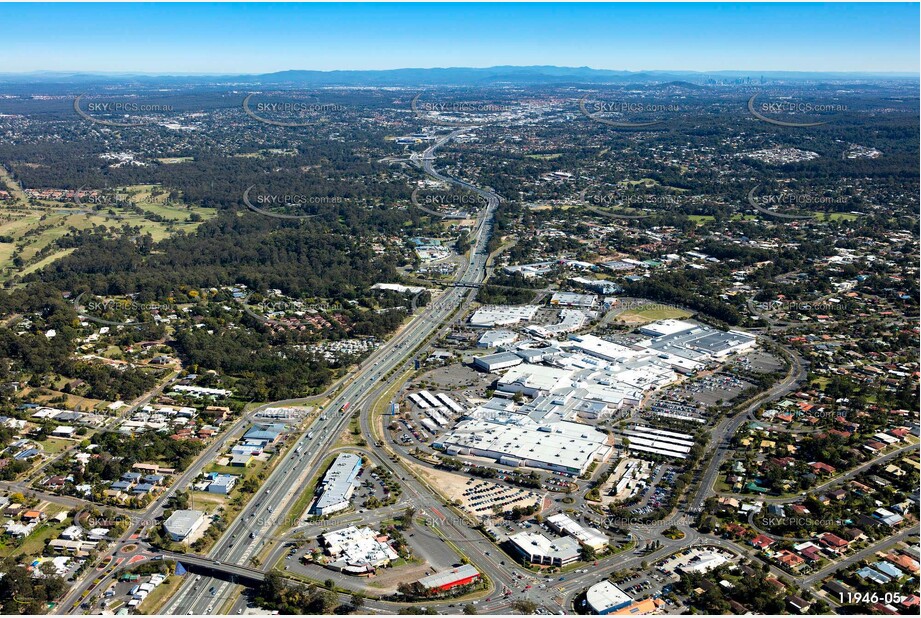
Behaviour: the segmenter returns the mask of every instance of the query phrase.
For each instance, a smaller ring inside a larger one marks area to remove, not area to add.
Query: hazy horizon
[[[5,46],[0,51],[0,65],[22,73],[44,72],[179,75],[254,75],[290,70],[361,71],[456,67],[533,66],[587,67],[622,71],[764,71],[862,73],[918,73],[919,7],[917,3],[759,4],[529,4],[238,4],[4,4]],[[678,57],[683,69],[674,69]]]

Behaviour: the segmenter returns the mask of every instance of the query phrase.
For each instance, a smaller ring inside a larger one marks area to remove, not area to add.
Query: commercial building
[[[705,573],[718,567],[728,562],[728,558],[720,553],[706,551],[697,553],[691,560],[677,568],[678,571],[688,574],[695,573]]]
[[[590,587],[586,592],[586,602],[588,606],[595,614],[604,615],[613,613],[632,604],[634,600],[618,587],[609,581],[605,580]]]
[[[541,307],[534,305],[525,305],[519,306],[503,305],[501,306],[484,306],[479,308],[470,318],[470,325],[476,327],[483,327],[504,326],[516,324],[525,321],[530,321]]]
[[[593,308],[597,302],[597,296],[590,294],[583,294],[568,292],[555,292],[552,296],[550,302],[551,305],[589,309]]]
[[[516,551],[526,560],[532,564],[539,565],[560,567],[579,560],[581,553],[579,543],[571,537],[566,537],[551,539],[539,533],[527,532],[521,532],[508,538],[512,548]]]
[[[547,518],[546,522],[549,527],[558,533],[568,535],[576,539],[582,546],[597,552],[607,550],[609,541],[608,537],[598,530],[580,525],[564,513],[559,513]]]
[[[326,553],[335,559],[326,565],[333,569],[354,574],[368,573],[379,567],[388,565],[392,561],[398,558],[397,552],[389,545],[387,537],[367,527],[350,526],[340,530],[323,533],[322,539]]]
[[[178,510],[173,512],[164,524],[164,528],[172,540],[176,542],[183,542],[195,533],[208,522],[204,512],[196,510]]]
[[[450,570],[428,576],[419,580],[419,584],[426,590],[433,590],[446,591],[458,586],[466,585],[477,581],[480,577],[479,571],[471,565],[466,564]]]
[[[648,453],[681,459],[686,459],[694,445],[693,436],[686,434],[642,426],[637,426],[622,432],[629,441],[629,450],[633,452]]]
[[[232,395],[232,391],[223,389],[218,389],[194,386],[177,385],[177,386],[172,387],[174,391],[195,396],[228,397]]]
[[[653,337],[658,337],[675,334],[693,329],[696,325],[690,322],[672,319],[666,319],[643,326],[638,329],[639,333]]]
[[[275,443],[286,429],[286,425],[282,423],[272,423],[268,424],[256,424],[245,433],[242,440],[244,444],[257,445],[262,444],[263,446]]]
[[[239,477],[235,475],[227,474],[215,474],[212,477],[207,489],[208,492],[226,495],[230,493],[235,485]]]
[[[512,331],[506,330],[491,330],[484,333],[479,339],[477,345],[481,348],[490,348],[511,345],[518,339],[518,335]]]
[[[475,357],[473,361],[474,366],[485,371],[490,373],[520,365],[523,361],[520,357],[510,352],[500,352],[500,353],[488,355],[480,357]]]
[[[344,510],[349,507],[351,496],[355,490],[357,478],[362,466],[362,458],[358,455],[351,453],[340,453],[326,472],[320,483],[321,494],[314,504],[312,513],[319,516],[323,516]]]
[[[443,450],[450,455],[469,455],[493,458],[503,465],[521,466],[558,471],[576,475],[583,474],[594,460],[605,461],[613,449],[608,443],[608,435],[584,424],[564,421],[541,424],[526,416],[494,412],[493,417],[461,421],[453,430],[446,433],[433,443],[434,447]]]
[[[755,336],[738,330],[722,331],[705,325],[673,320],[665,320],[641,327],[640,332],[651,335],[653,338],[639,343],[638,347],[644,348],[660,353],[667,353],[704,363],[722,359],[728,355],[747,352],[754,348],[757,340]]]

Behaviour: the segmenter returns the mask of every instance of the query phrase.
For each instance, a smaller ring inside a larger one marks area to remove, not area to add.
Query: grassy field
[[[682,309],[664,306],[656,304],[652,304],[647,307],[644,307],[623,312],[617,317],[621,320],[632,323],[646,323],[666,319],[680,319],[690,317],[692,313]]]
[[[815,213],[815,217],[820,220],[835,221],[852,221],[858,219],[860,215],[852,213]]]
[[[176,592],[183,581],[183,577],[178,577],[174,575],[170,575],[167,579],[153,590],[141,603],[138,607],[138,612],[142,614],[152,615],[157,614],[165,602]]]
[[[4,538],[0,545],[0,557],[8,557],[14,555],[22,554],[26,556],[39,556],[44,549],[47,541],[58,537],[63,530],[67,527],[67,523],[58,523],[55,521],[41,523],[33,532],[19,543],[10,538]]]
[[[45,440],[38,443],[42,446],[43,451],[47,454],[55,455],[60,453],[70,447],[76,444],[76,442],[72,440],[68,440],[57,438],[48,438]]]
[[[554,160],[560,157],[562,155],[559,153],[555,153],[551,154],[534,154],[526,155],[526,158],[534,159],[539,160]]]
[[[143,213],[137,213],[115,205],[98,209],[92,204],[79,205],[72,202],[41,201],[38,205],[26,203],[25,198],[0,206],[0,235],[11,242],[0,242],[0,283],[38,270],[70,254],[74,249],[55,250],[55,243],[73,230],[86,230],[100,226],[120,228],[124,225],[137,226],[156,241],[162,240],[179,231],[192,232],[204,221],[216,215],[215,209],[167,204],[167,192],[155,195],[155,187],[151,185],[138,185],[119,189],[132,198]],[[15,197],[21,195],[4,169],[0,168],[0,177]],[[193,213],[197,214],[201,221],[189,221]],[[151,216],[160,217],[162,221],[152,221]]]

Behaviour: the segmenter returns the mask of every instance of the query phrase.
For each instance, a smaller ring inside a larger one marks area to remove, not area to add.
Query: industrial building
[[[173,512],[163,525],[166,532],[174,542],[183,542],[198,531],[201,527],[207,525],[207,519],[204,512],[196,510],[178,510]]]
[[[468,564],[453,568],[451,570],[438,573],[425,577],[419,580],[419,584],[426,590],[433,590],[446,591],[458,586],[466,585],[474,582],[478,580],[480,575],[476,568]]]
[[[586,602],[589,607],[595,614],[604,615],[613,613],[632,604],[634,600],[618,587],[608,580],[605,580],[590,587],[586,592]]]
[[[527,532],[522,532],[509,537],[509,541],[513,549],[523,558],[532,564],[539,565],[560,567],[578,561],[581,555],[580,545],[576,540],[568,536],[555,539],[551,539],[539,533]]]
[[[311,513],[318,516],[326,516],[347,509],[350,504],[350,499],[356,487],[356,480],[362,466],[362,458],[358,455],[351,453],[340,453],[326,472],[319,486],[321,494],[314,504]]]

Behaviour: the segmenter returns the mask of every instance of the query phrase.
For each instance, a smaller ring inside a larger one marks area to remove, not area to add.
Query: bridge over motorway
[[[164,558],[180,562],[190,572],[228,580],[234,583],[254,585],[262,584],[267,574],[257,569],[233,564],[227,564],[205,557],[192,554],[185,554],[169,552],[161,552]]]

